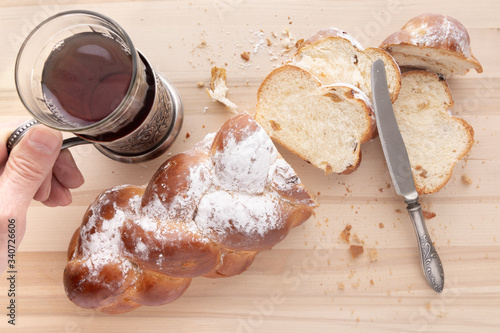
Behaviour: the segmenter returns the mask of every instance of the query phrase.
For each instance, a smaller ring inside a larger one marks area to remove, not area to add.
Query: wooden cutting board
[[[73,204],[62,208],[48,208],[36,202],[29,208],[27,233],[18,254],[16,327],[7,324],[8,285],[6,272],[0,278],[0,331],[7,332],[301,332],[498,332],[500,325],[500,150],[500,112],[498,107],[500,92],[500,1],[367,1],[264,1],[222,0],[218,1],[9,0],[0,2],[0,118],[2,124],[29,118],[15,91],[13,75],[16,54],[23,38],[41,20],[62,10],[89,9],[108,15],[120,24],[157,70],[165,74],[179,89],[184,102],[185,120],[181,134],[169,153],[174,154],[188,149],[210,132],[216,131],[231,115],[222,105],[212,102],[198,82],[208,84],[212,65],[227,67],[229,98],[239,106],[239,111],[255,111],[256,92],[263,78],[292,54],[284,46],[291,34],[292,40],[304,38],[325,27],[334,26],[350,32],[365,46],[376,46],[387,36],[417,14],[431,12],[447,14],[460,20],[469,30],[474,54],[484,66],[484,73],[451,78],[449,82],[455,101],[452,113],[465,119],[474,127],[476,143],[467,158],[456,165],[452,178],[442,191],[422,198],[424,209],[437,215],[427,223],[447,273],[445,291],[438,295],[428,287],[422,274],[415,236],[403,203],[392,188],[378,139],[363,146],[363,160],[358,171],[350,175],[326,175],[280,147],[281,152],[321,204],[313,218],[295,230],[272,250],[260,254],[248,271],[237,277],[222,279],[196,278],[183,297],[171,304],[159,307],[143,307],[121,316],[111,316],[78,308],[67,299],[62,284],[68,242],[90,202],[103,190],[124,183],[144,185],[168,155],[147,163],[125,165],[105,158],[91,146],[75,147],[72,152],[86,179],[85,185],[73,192]],[[338,237],[347,224],[366,252],[355,260],[350,257],[348,244]],[[249,62],[239,56],[245,51],[251,53]],[[461,178],[466,175],[473,184],[465,184]]]

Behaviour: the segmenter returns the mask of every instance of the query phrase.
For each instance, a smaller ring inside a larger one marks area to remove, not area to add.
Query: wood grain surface
[[[62,282],[67,245],[85,210],[99,192],[119,184],[145,184],[167,155],[146,163],[127,165],[109,160],[90,146],[74,147],[72,152],[87,182],[73,193],[73,204],[63,208],[48,208],[34,201],[29,210],[27,232],[18,254],[16,327],[7,324],[8,286],[6,272],[0,277],[0,331],[9,332],[498,332],[500,328],[500,184],[500,64],[500,2],[496,0],[461,1],[407,1],[397,0],[315,1],[227,0],[214,1],[64,0],[1,0],[0,5],[0,121],[3,127],[30,118],[17,96],[13,78],[15,59],[21,42],[31,29],[48,16],[64,10],[85,9],[101,12],[113,18],[128,32],[135,44],[148,58],[156,70],[165,74],[179,89],[184,102],[185,120],[180,136],[169,153],[174,154],[188,149],[210,132],[216,131],[231,115],[222,105],[212,102],[198,82],[209,83],[210,69],[215,65],[227,68],[229,98],[238,105],[240,111],[254,112],[257,90],[263,78],[293,53],[284,47],[284,29],[289,29],[293,39],[305,38],[322,28],[333,26],[349,31],[365,46],[375,46],[411,18],[426,11],[454,16],[466,26],[470,34],[473,53],[484,66],[484,73],[450,78],[449,82],[455,101],[452,113],[467,120],[474,127],[476,143],[466,159],[458,163],[448,184],[438,193],[422,197],[424,209],[437,215],[426,222],[444,266],[446,276],[445,291],[439,295],[428,287],[422,273],[415,235],[403,203],[392,188],[378,139],[363,145],[361,167],[352,175],[326,175],[280,147],[281,152],[321,204],[313,218],[295,230],[272,250],[261,253],[247,272],[237,277],[222,279],[196,278],[184,296],[173,303],[158,307],[145,307],[117,317],[77,308],[66,297]],[[338,237],[348,223],[359,240],[350,243],[363,243],[365,251],[356,261],[350,257],[349,245]],[[250,52],[250,61],[242,60],[240,53]],[[465,174],[473,181],[470,185],[461,180]]]

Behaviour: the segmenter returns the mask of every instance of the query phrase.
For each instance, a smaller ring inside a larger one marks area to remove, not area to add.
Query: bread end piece
[[[469,35],[465,27],[457,20],[451,17],[439,14],[431,14],[427,13],[415,17],[409,21],[398,31],[389,36],[381,43],[380,47],[390,53],[401,67],[409,67],[425,69],[441,74],[448,78],[451,74],[464,75],[473,68],[479,73],[483,73],[483,68],[479,62],[472,54]]]

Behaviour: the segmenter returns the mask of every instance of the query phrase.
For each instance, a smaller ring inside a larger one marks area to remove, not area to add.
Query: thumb
[[[14,147],[8,159],[3,173],[0,179],[0,183],[13,204],[20,206],[27,207],[44,181],[52,172],[53,166],[59,154],[62,141],[62,134],[45,126],[36,126],[27,132],[24,138]]]

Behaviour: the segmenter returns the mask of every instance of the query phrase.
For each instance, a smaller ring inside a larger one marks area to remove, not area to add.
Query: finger
[[[41,203],[48,207],[56,207],[58,206],[54,203],[49,199]]]
[[[42,203],[50,207],[57,206],[65,206],[69,205],[72,201],[72,197],[69,189],[64,186],[54,177],[52,177],[51,186],[51,190],[50,195],[47,200]]]
[[[80,187],[84,182],[83,176],[77,166],[70,151],[67,149],[63,149],[59,155],[55,163],[53,170],[53,174],[62,185],[67,188],[71,188],[71,189]]]
[[[24,138],[14,147],[7,161],[3,174],[1,175],[0,184],[2,184],[2,190],[7,191],[12,204],[27,207],[39,188],[48,176],[52,173],[52,169],[59,152],[62,142],[62,137],[61,133],[40,125],[31,129],[26,133]]]
[[[0,125],[0,165],[4,166],[3,165],[6,163],[8,157],[7,148],[7,143],[8,139],[10,136],[17,128],[22,122],[22,121],[17,120],[15,121],[8,122]],[[0,170],[0,175],[1,173],[1,168]]]
[[[8,156],[7,151],[7,146],[6,146],[9,135],[10,137],[11,130],[7,128],[0,128],[0,165],[4,165],[4,164],[7,160]]]
[[[51,189],[52,175],[49,175],[43,182],[39,188],[38,189],[33,198],[35,200],[42,202],[46,201],[49,197],[51,192]]]

